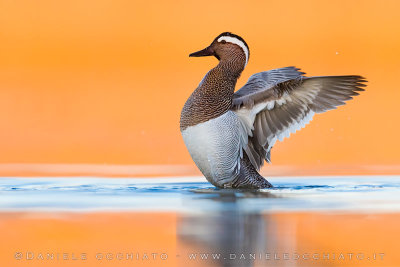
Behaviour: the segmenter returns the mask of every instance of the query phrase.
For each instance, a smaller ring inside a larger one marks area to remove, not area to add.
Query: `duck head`
[[[246,66],[249,58],[249,48],[246,42],[240,36],[233,34],[229,32],[224,32],[215,38],[213,42],[209,46],[202,50],[193,53],[188,56],[193,57],[214,56],[221,62],[228,62],[233,60],[244,63],[243,69]]]

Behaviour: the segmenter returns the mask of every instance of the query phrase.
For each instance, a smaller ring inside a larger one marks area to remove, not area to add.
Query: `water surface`
[[[332,177],[279,177],[269,179],[276,188],[261,190],[228,190],[216,189],[200,177],[176,178],[117,179],[95,178],[0,178],[0,235],[7,241],[0,244],[0,262],[7,266],[57,266],[61,265],[86,266],[123,266],[346,266],[399,266],[400,210],[400,176],[362,176]],[[46,253],[54,254],[52,259],[45,258]],[[167,259],[161,259],[161,255],[167,255]],[[152,253],[158,254],[152,259]]]
[[[259,190],[244,190],[216,189],[203,178],[147,178],[143,179],[71,178],[0,178],[0,210],[7,211],[36,210],[87,211],[94,210],[121,211],[149,211],[202,212],[236,209],[240,206],[241,210],[248,212],[303,211],[317,210],[323,212],[335,210],[361,212],[395,212],[400,211],[400,176],[354,176],[342,177],[282,177],[269,179],[276,188]],[[229,203],[235,203],[234,207]]]

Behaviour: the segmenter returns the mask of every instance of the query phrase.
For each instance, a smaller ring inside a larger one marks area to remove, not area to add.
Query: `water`
[[[0,234],[6,242],[0,243],[0,262],[7,266],[32,266],[33,262],[40,266],[70,264],[69,260],[75,257],[74,266],[121,265],[162,266],[399,266],[400,210],[400,176],[361,176],[331,177],[280,177],[269,179],[276,188],[261,190],[238,190],[216,189],[202,178],[152,178],[140,179],[72,178],[0,178]],[[41,253],[66,254],[68,259],[40,259]],[[153,260],[142,259],[152,253],[164,253],[169,259],[163,260],[159,257]],[[85,253],[85,261],[79,257]]]
[[[85,178],[4,178],[0,179],[0,210],[7,211],[38,210],[47,211],[98,211],[102,210],[113,211],[169,211],[186,213],[195,212],[207,212],[221,210],[230,210],[239,208],[244,211],[261,213],[281,211],[307,211],[314,210],[322,212],[326,212],[334,210],[360,212],[385,212],[389,211],[396,212],[400,211],[400,176],[354,176],[352,177],[282,177],[269,179],[276,188],[260,190],[241,190],[217,189],[202,178],[165,178],[127,179]]]

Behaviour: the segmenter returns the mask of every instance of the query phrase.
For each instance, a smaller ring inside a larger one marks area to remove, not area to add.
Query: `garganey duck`
[[[366,81],[363,77],[354,75],[344,76],[329,76],[307,77],[296,67],[286,67],[258,73],[252,75],[244,86],[235,92],[236,83],[248,62],[250,53],[248,45],[240,36],[227,32],[219,35],[207,48],[189,55],[191,57],[214,56],[219,60],[219,64],[208,72],[186,102],[182,110],[180,120],[180,129],[185,144],[194,162],[209,182],[218,188],[268,188],[273,186],[258,173],[265,161],[270,162],[271,150],[277,140],[282,140],[303,127],[311,121],[315,113],[321,113],[343,104],[362,91]]]

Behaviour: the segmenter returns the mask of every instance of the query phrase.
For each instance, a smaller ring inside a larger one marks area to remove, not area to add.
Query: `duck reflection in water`
[[[204,189],[205,190],[196,190],[196,194],[192,199],[188,199],[187,204],[191,206],[196,213],[183,215],[178,220],[177,226],[178,238],[178,248],[181,253],[181,260],[186,262],[186,265],[197,262],[196,266],[261,266],[281,263],[266,259],[267,256],[273,258],[278,245],[275,221],[267,214],[263,214],[260,210],[254,211],[249,210],[244,201],[249,198],[277,198],[271,192]],[[206,198],[212,204],[205,205],[201,205]],[[212,206],[212,211],[208,210],[206,206]],[[265,255],[269,252],[269,256]]]

